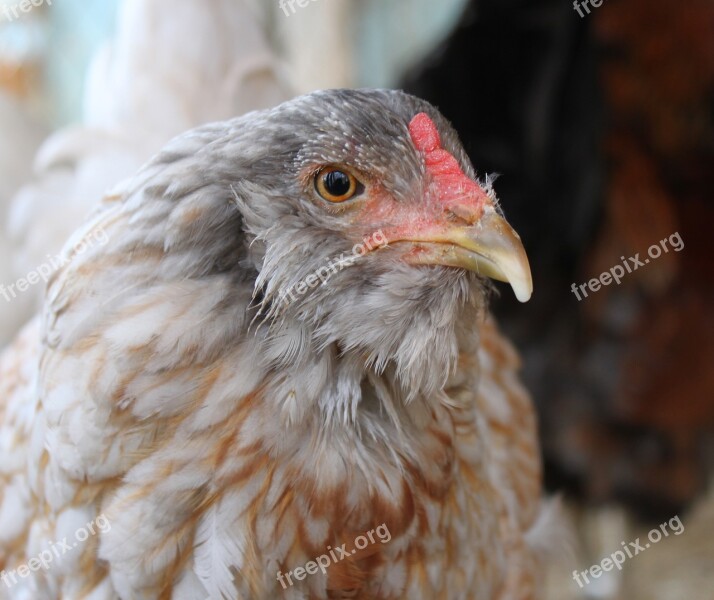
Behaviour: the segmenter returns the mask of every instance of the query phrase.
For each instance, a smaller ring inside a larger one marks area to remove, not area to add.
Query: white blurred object
[[[279,41],[282,45],[285,59],[289,64],[300,93],[306,93],[319,89],[347,87],[356,87],[358,83],[355,74],[358,58],[353,43],[355,33],[354,29],[358,22],[355,16],[358,5],[352,0],[316,0],[302,8],[293,2],[285,2],[281,10],[279,0],[275,0],[274,24]]]
[[[363,21],[355,37],[355,44],[360,60],[356,76],[362,86],[379,87],[396,85],[408,71],[432,53],[449,35],[462,19],[470,17],[465,12],[467,5],[475,6],[479,3],[466,0],[390,0],[362,0],[353,5]]]
[[[0,168],[0,222],[4,222],[7,216],[10,200],[17,191],[31,176],[32,159],[47,131],[35,120],[21,104],[12,98],[0,92]],[[13,331],[19,325],[27,311],[27,304],[30,299],[18,299],[9,301],[0,295],[0,345],[6,341],[4,333]],[[16,279],[10,259],[12,246],[5,236],[0,236],[0,284],[9,285]]]
[[[316,0],[302,2],[303,7],[295,0],[268,0],[266,4],[272,16],[276,40],[280,44],[301,93],[323,88],[338,87],[393,87],[398,85],[404,74],[431,53],[459,23],[468,4],[468,0],[353,0]]]
[[[60,130],[45,142],[35,159],[39,177],[14,197],[8,228],[15,245],[15,279],[25,275],[58,251],[72,232],[97,203],[106,190],[135,171],[170,138],[199,124],[229,118],[254,109],[275,105],[293,95],[281,76],[278,62],[265,38],[253,0],[125,0],[121,6],[116,39],[98,52],[87,76],[83,124]],[[23,306],[21,318],[12,323],[0,323],[0,341],[11,336],[33,312],[42,286],[38,285],[13,302]]]
[[[31,177],[33,158],[47,132],[40,122],[29,113],[21,103],[12,97],[0,92],[0,154],[0,211],[4,212],[11,198],[23,184]]]

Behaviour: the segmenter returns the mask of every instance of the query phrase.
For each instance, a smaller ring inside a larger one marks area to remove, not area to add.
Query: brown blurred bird
[[[540,502],[540,470],[533,409],[517,377],[519,359],[487,314],[488,277],[510,282],[520,301],[531,296],[530,269],[519,238],[501,216],[489,182],[479,183],[454,130],[431,105],[400,92],[339,90],[314,93],[266,111],[193,130],[174,140],[141,172],[107,196],[100,211],[68,242],[66,263],[50,281],[43,317],[30,324],[0,363],[0,598],[359,599],[522,599],[538,597],[538,557],[547,541],[549,513]],[[45,568],[33,568],[33,558],[68,541]],[[106,245],[89,243],[98,230],[106,234]],[[109,525],[80,538],[100,518]],[[317,280],[327,261],[332,265],[329,279]],[[319,569],[313,561],[328,556],[331,563]]]

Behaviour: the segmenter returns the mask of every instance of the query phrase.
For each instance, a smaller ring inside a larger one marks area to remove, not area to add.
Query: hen
[[[540,500],[540,470],[533,409],[517,377],[519,359],[487,314],[488,277],[510,282],[520,301],[531,296],[530,270],[520,240],[501,215],[489,183],[479,184],[454,130],[432,105],[400,92],[338,90],[313,93],[268,110],[193,130],[176,139],[135,176],[108,194],[100,209],[66,245],[67,262],[49,282],[44,314],[27,327],[0,364],[0,598],[181,599],[509,599],[538,597],[538,561],[551,521]],[[106,244],[94,243],[100,231]]]

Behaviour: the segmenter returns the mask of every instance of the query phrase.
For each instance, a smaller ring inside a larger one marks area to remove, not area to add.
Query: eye
[[[350,173],[335,167],[325,167],[317,175],[315,181],[315,186],[318,193],[322,198],[330,202],[337,203],[343,202],[348,200],[359,194],[363,189],[362,184]]]

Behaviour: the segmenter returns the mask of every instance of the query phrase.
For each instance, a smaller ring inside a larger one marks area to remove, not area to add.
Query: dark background
[[[547,486],[589,504],[623,503],[645,520],[665,519],[690,505],[706,488],[714,463],[714,288],[714,231],[714,3],[704,0],[608,0],[581,18],[569,2],[561,0],[480,0],[472,4],[447,42],[404,80],[404,88],[436,104],[457,128],[480,175],[493,171],[501,175],[496,187],[505,213],[523,239],[531,261],[536,292],[530,303],[521,307],[507,292],[494,304],[504,328],[523,352],[526,384],[533,393],[539,410]],[[639,252],[644,258],[649,247],[679,231],[685,249],[668,253],[614,284],[578,301],[571,291],[571,283],[584,283]]]

